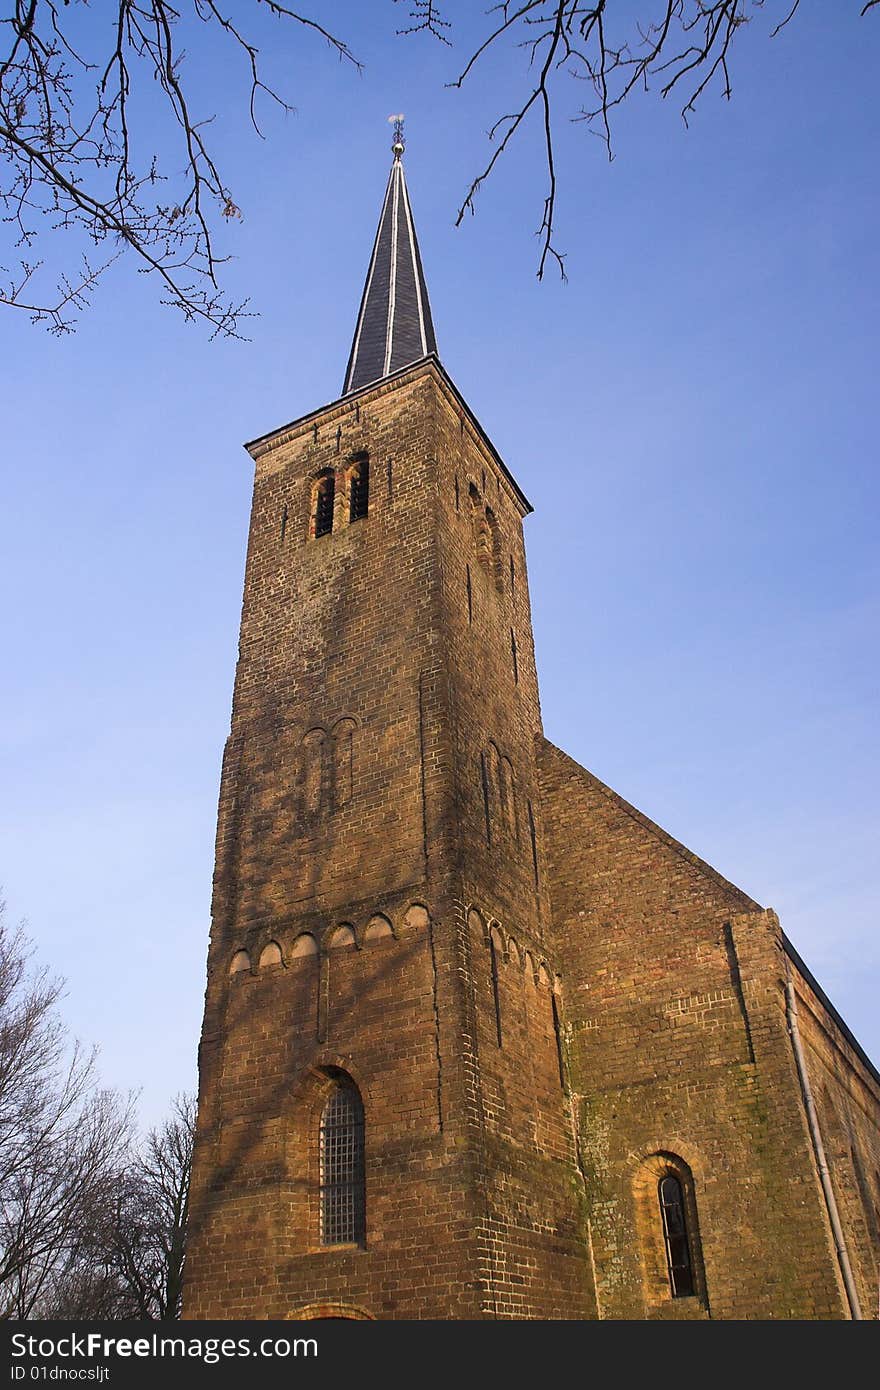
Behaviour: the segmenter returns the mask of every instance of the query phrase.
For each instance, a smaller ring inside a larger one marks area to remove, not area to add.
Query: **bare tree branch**
[[[557,179],[553,129],[561,106],[565,110],[572,79],[591,88],[595,99],[565,113],[569,120],[583,123],[603,140],[609,159],[613,157],[612,121],[615,110],[632,95],[656,87],[662,97],[681,93],[681,114],[686,124],[701,97],[713,86],[728,100],[733,92],[730,65],[736,34],[766,8],[788,6],[770,34],[776,38],[795,16],[801,0],[642,0],[636,5],[603,0],[503,0],[488,9],[489,27],[449,86],[460,88],[489,53],[508,53],[510,46],[524,55],[528,78],[522,94],[488,131],[490,142],[502,136],[490,159],[472,181],[456,216],[459,226],[466,211],[475,212],[475,196],[513,140],[525,127],[534,108],[540,113],[548,187],[538,234],[541,246],[537,275],[542,279],[548,259],[554,259],[564,279],[564,259],[554,245]],[[429,5],[412,5],[410,33],[424,30],[448,41],[428,20]],[[860,11],[863,16],[880,1],[867,0]]]
[[[180,1317],[185,1263],[189,1192],[195,1119],[195,1098],[186,1094],[175,1099],[170,1117],[129,1154],[117,1168],[112,1185],[84,1212],[83,1239],[68,1261],[57,1269],[40,1304],[40,1313],[47,1317],[171,1320]]]
[[[0,225],[8,236],[6,253],[0,252],[0,304],[19,309],[57,334],[69,331],[102,275],[117,258],[131,259],[160,285],[163,301],[222,335],[238,336],[249,310],[222,294],[219,277],[225,258],[214,248],[217,228],[242,214],[218,167],[210,140],[211,118],[193,110],[182,41],[213,30],[244,63],[249,119],[259,135],[261,98],[287,112],[295,108],[263,77],[255,24],[270,17],[323,42],[342,62],[361,68],[345,41],[313,17],[271,0],[121,0],[111,0],[107,24],[83,23],[84,0],[7,0],[9,14],[0,20]],[[559,118],[582,123],[601,139],[611,159],[613,117],[625,100],[655,88],[664,99],[674,93],[686,124],[711,88],[729,100],[737,34],[766,10],[775,12],[774,38],[795,19],[801,0],[585,0],[502,0],[487,9],[485,28],[449,85],[459,89],[492,54],[509,59],[514,95],[487,134],[496,148],[469,186],[456,217],[475,211],[475,196],[518,136],[538,121],[547,175],[539,237],[538,277],[552,260],[565,278],[564,257],[554,244],[558,185],[556,131]],[[407,22],[398,32],[451,44],[454,1],[393,0],[406,6]],[[64,271],[51,291],[44,284],[50,259],[41,249],[45,236],[66,231],[80,272]],[[171,151],[160,164],[153,151],[155,122],[171,130]],[[880,0],[858,0],[863,16]]]
[[[206,141],[210,120],[193,112],[184,78],[183,33],[198,34],[199,26],[211,26],[228,39],[247,64],[250,120],[259,134],[256,102],[261,94],[287,112],[294,108],[261,77],[258,44],[216,0],[115,0],[107,27],[82,23],[80,6],[53,0],[9,0],[11,13],[0,21],[0,223],[7,232],[8,248],[0,263],[0,304],[21,309],[56,333],[69,332],[100,277],[123,252],[162,284],[163,302],[179,309],[186,319],[206,321],[216,334],[237,336],[247,308],[219,291],[218,270],[225,260],[215,252],[216,226],[241,215]],[[261,11],[323,40],[341,60],[360,67],[347,45],[317,21],[275,0],[247,0],[251,19]],[[63,273],[53,291],[44,287],[46,256],[33,254],[35,246],[48,234],[60,231],[80,245],[81,273]],[[153,152],[156,125],[171,129],[172,147],[164,173]],[[96,265],[84,254],[88,245],[111,249]],[[162,201],[156,194],[163,183],[171,194]]]
[[[435,0],[394,0],[394,3],[410,3],[410,25],[397,31],[402,36],[426,31],[443,44],[450,45],[449,39],[443,31],[451,28],[450,22],[443,19]]]

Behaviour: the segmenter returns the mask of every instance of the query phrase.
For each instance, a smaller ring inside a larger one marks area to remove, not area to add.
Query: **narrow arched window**
[[[332,532],[335,494],[335,480],[332,474],[328,474],[319,481],[316,492],[314,534],[316,538]]]
[[[316,728],[307,732],[302,741],[302,756],[303,810],[306,815],[317,815],[322,808],[324,776],[324,754],[326,735],[324,729]]]
[[[683,1189],[678,1177],[673,1174],[667,1174],[659,1180],[658,1192],[670,1288],[673,1298],[690,1296],[695,1293],[693,1271]]]
[[[487,570],[491,570],[492,564],[492,540],[490,528],[484,514],[480,513],[475,519],[475,540],[477,557]]]
[[[344,806],[351,800],[353,780],[353,737],[355,726],[354,721],[344,717],[333,728],[333,802],[335,809]]]
[[[325,1103],[320,1122],[320,1189],[321,1243],[325,1245],[362,1244],[365,1238],[365,1198],[364,1119],[362,1100],[355,1085],[347,1079],[334,1084]]]
[[[365,455],[355,465],[351,471],[349,483],[349,521],[353,522],[368,516],[369,504],[369,458]]]
[[[498,523],[494,513],[488,506],[485,511],[485,517],[488,530],[487,541],[488,547],[486,558],[489,569],[492,574],[499,593],[503,592],[503,571],[500,550],[500,541]]]
[[[516,807],[516,790],[512,761],[505,755],[502,760],[502,765],[506,790],[505,812],[510,833],[518,838],[518,825]]]
[[[500,830],[508,816],[508,795],[506,781],[506,770],[504,762],[496,744],[490,741],[488,752],[488,757],[491,774],[493,796],[496,800],[494,809],[497,817],[496,824]]]

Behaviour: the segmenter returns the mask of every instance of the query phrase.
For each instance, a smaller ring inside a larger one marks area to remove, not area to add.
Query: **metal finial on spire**
[[[394,140],[391,148],[396,160],[399,160],[405,149],[404,134],[403,135],[404,113],[395,114],[389,115],[388,121],[394,125]]]

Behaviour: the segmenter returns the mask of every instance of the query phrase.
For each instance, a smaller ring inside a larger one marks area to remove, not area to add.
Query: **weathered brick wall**
[[[306,1307],[344,1304],[380,1317],[589,1316],[594,1311],[586,1246],[578,1211],[571,1121],[560,1080],[551,990],[556,969],[541,948],[547,904],[535,877],[537,796],[533,738],[539,717],[518,494],[441,374],[428,364],[332,407],[252,447],[257,465],[232,724],[222,779],[193,1202],[194,1228],[186,1304],[187,1316],[284,1316]],[[362,1251],[320,1247],[316,1140],[327,1067],[354,1076],[364,1099],[367,1142],[367,1242]],[[370,515],[347,526],[344,476],[349,458],[370,457]],[[311,535],[316,476],[332,468],[337,478],[335,525],[329,537]],[[488,927],[503,918],[505,944],[492,974]],[[395,935],[368,941],[367,925],[381,912]],[[468,485],[476,479],[483,500],[479,519],[470,508]],[[303,933],[310,933],[318,950],[302,956]],[[353,929],[354,944],[339,945],[339,927]]]
[[[602,1317],[842,1317],[846,1307],[813,1157],[785,1020],[785,954],[777,921],[550,744],[541,744],[541,756],[555,951],[562,964],[566,1025]],[[656,1186],[659,1169],[655,1154],[682,1158],[692,1176],[704,1276],[703,1297],[672,1299],[666,1279]]]
[[[533,738],[541,726],[522,521],[527,506],[492,452],[449,391],[441,388],[437,395],[435,461],[437,484],[436,532],[439,551],[441,622],[451,689],[449,711],[454,753],[454,804],[463,876],[473,898],[490,892],[493,913],[540,941],[549,911],[533,849],[532,829],[541,818]]]
[[[811,979],[793,961],[789,966],[797,997],[798,1026],[804,1049],[808,1077],[816,1108],[821,1140],[831,1174],[831,1180],[862,1316],[875,1319],[880,1313],[880,1105],[880,1075],[847,1034]]]
[[[201,1140],[200,1187],[187,1316],[285,1317],[317,1302],[359,1307],[376,1317],[476,1316],[479,1306],[470,1251],[480,1216],[468,1202],[467,1164],[442,1113],[437,1061],[436,974],[432,946],[433,924],[420,904],[405,908],[403,899],[387,913],[395,934],[369,940],[366,921],[355,922],[356,942],[296,958],[280,933],[285,963],[232,977],[220,1050],[220,1124]],[[365,1105],[368,1239],[365,1249],[321,1247],[318,1201],[317,1131],[326,1085],[320,1069],[340,1067],[357,1081]]]
[[[438,486],[436,519],[453,756],[453,794],[462,899],[469,907],[469,965],[478,1132],[484,1170],[487,1313],[503,1317],[594,1317],[595,1305],[569,1105],[562,1082],[553,1011],[556,966],[545,943],[549,909],[539,858],[540,797],[534,747],[540,717],[522,524],[526,503],[477,429],[441,381],[437,392],[435,464]]]
[[[415,385],[381,398],[372,408],[342,410],[258,455],[231,735],[236,755],[229,851],[217,860],[235,900],[215,903],[215,914],[236,925],[298,911],[300,904],[345,905],[356,880],[358,897],[380,896],[424,877],[419,683],[424,667],[430,669],[433,541],[422,503],[430,478],[427,470],[428,430]],[[344,481],[346,459],[365,449],[371,453],[370,516],[348,525]],[[331,535],[309,539],[313,478],[323,470],[337,470],[336,521]],[[334,754],[340,720],[356,766],[357,795],[336,786]],[[325,782],[319,796],[310,781],[311,768],[322,762]]]

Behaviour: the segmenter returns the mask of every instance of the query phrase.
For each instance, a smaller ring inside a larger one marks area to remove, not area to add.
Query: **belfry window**
[[[322,1245],[363,1244],[365,1237],[365,1182],[363,1105],[357,1087],[347,1078],[336,1083],[330,1092],[323,1109],[320,1125],[320,1195],[321,1241]]]
[[[369,458],[365,456],[355,464],[350,473],[349,490],[349,521],[353,522],[368,516],[369,504]]]
[[[672,1174],[668,1174],[659,1181],[658,1192],[670,1288],[673,1298],[693,1295],[695,1290],[683,1190],[678,1177]]]
[[[332,532],[335,494],[335,479],[331,473],[319,481],[316,494],[314,534],[316,538]]]

